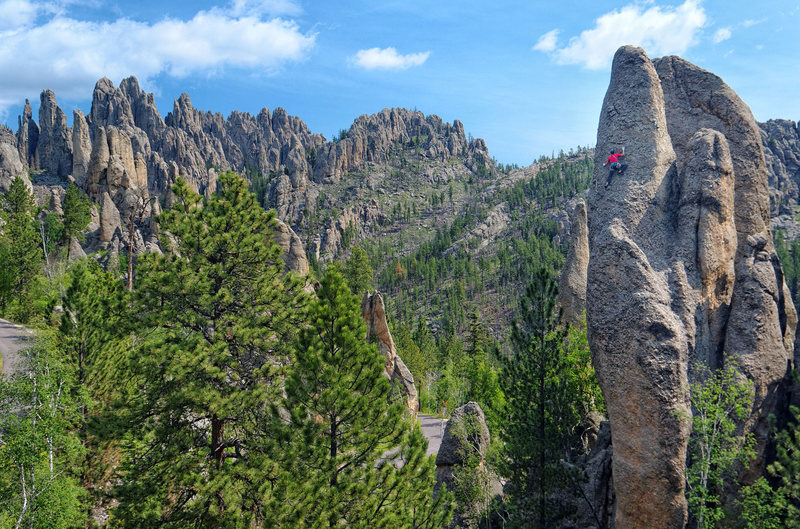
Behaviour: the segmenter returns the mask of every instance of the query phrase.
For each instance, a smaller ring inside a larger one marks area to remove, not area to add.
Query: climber
[[[619,171],[620,175],[623,175],[628,165],[625,163],[620,163],[618,158],[625,155],[625,149],[624,146],[621,153],[616,153],[613,149],[610,151],[610,155],[607,160],[603,165],[604,167],[610,165],[610,169],[605,188],[609,188],[608,187],[611,181],[613,175],[615,171]]]

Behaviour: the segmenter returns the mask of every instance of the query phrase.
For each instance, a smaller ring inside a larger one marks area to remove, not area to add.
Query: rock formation
[[[21,177],[26,184],[30,189],[31,185],[16,147],[16,139],[11,131],[4,126],[0,126],[0,192],[7,192],[10,186],[15,177]]]
[[[589,261],[589,247],[586,205],[582,199],[576,203],[571,219],[571,245],[562,270],[559,285],[559,304],[562,309],[562,320],[572,325],[582,325],[584,312],[586,307],[586,291],[587,273]]]
[[[415,418],[418,407],[418,396],[413,376],[399,356],[388,327],[383,299],[379,292],[372,293],[366,292],[362,301],[362,316],[367,325],[367,340],[375,342],[385,359],[385,374],[393,383],[398,385],[407,400],[407,406]]]
[[[477,471],[486,471],[485,461],[490,442],[490,436],[484,413],[477,402],[469,402],[454,410],[445,428],[439,450],[436,457],[437,477],[435,488],[436,492],[444,483],[450,491],[454,489],[454,479],[461,466],[477,460]],[[486,506],[480,501],[478,504],[466,506],[460,505],[456,513],[450,527],[474,526]],[[489,494],[496,496],[502,495],[502,486],[496,476],[488,475]]]
[[[128,218],[131,191],[146,189],[151,196],[165,194],[178,177],[184,178],[192,189],[207,196],[215,191],[219,173],[228,169],[263,181],[260,199],[277,211],[280,219],[294,226],[319,230],[318,244],[314,248],[315,256],[326,261],[341,252],[343,239],[353,233],[358,237],[365,236],[386,220],[374,197],[366,198],[345,188],[333,203],[321,191],[329,183],[340,183],[370,166],[363,184],[372,189],[392,173],[389,162],[397,163],[404,151],[413,146],[417,155],[439,165],[428,167],[417,176],[439,183],[452,181],[455,175],[494,167],[483,140],[467,138],[461,122],[445,123],[437,116],[401,109],[386,109],[377,114],[361,116],[335,141],[327,142],[322,135],[312,133],[303,121],[278,107],[271,112],[265,108],[256,115],[234,111],[228,117],[196,109],[186,93],[175,100],[172,111],[163,119],[156,108],[154,96],[141,90],[136,78],[128,77],[116,87],[107,77],[95,83],[90,112],[74,111],[72,128],[67,128],[65,115],[51,90],[41,92],[38,124],[34,121],[31,105],[26,101],[19,123],[15,144],[22,165],[45,172],[60,185],[73,180],[98,204],[107,192],[123,216]],[[315,216],[321,203],[330,211],[336,211],[336,216]],[[147,240],[153,239],[151,233],[142,233]]]
[[[36,146],[38,142],[39,132],[39,126],[33,121],[32,114],[32,108],[28,99],[26,99],[22,114],[18,119],[17,146],[21,161],[25,165],[29,168],[34,168],[34,159]]]
[[[294,271],[300,276],[306,276],[309,271],[309,266],[305,251],[302,242],[295,232],[284,222],[277,220],[277,224],[274,232],[274,240],[282,249],[282,257],[284,261],[286,271]]]
[[[776,395],[791,358],[797,319],[773,245],[770,231],[767,174],[759,130],[749,109],[721,79],[675,56],[651,61],[640,48],[620,47],[614,58],[611,80],[601,111],[595,160],[596,180],[604,179],[605,152],[625,146],[628,172],[590,197],[587,320],[593,360],[606,399],[614,448],[613,466],[617,528],[681,528],[687,523],[687,508],[683,492],[687,444],[690,428],[689,383],[695,380],[697,364],[717,368],[730,358],[756,386],[751,415],[742,427],[757,434],[759,456],[764,454],[767,415],[776,409]],[[764,462],[760,457],[754,466],[756,472]]]
[[[800,181],[800,134],[797,123],[789,120],[776,119],[759,124],[765,159],[769,172],[770,200],[771,215],[774,216],[785,213],[793,213],[791,206],[797,203],[800,196],[798,189],[798,181]]]
[[[55,93],[50,90],[44,90],[40,97],[39,120],[39,136],[36,144],[33,168],[49,171],[51,174],[64,177],[71,173],[73,164],[72,155],[72,139],[67,124],[66,115],[56,102]]]
[[[101,243],[110,243],[115,237],[115,235],[121,235],[121,220],[119,211],[115,205],[109,194],[106,192],[103,194],[100,212],[100,224],[99,239]]]

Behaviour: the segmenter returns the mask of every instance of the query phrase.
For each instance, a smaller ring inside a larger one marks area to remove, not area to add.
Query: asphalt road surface
[[[20,369],[23,363],[23,359],[20,355],[19,352],[29,346],[33,337],[32,333],[23,327],[9,322],[5,320],[0,319],[0,353],[3,359],[2,374],[9,375]]]
[[[447,421],[443,421],[441,418],[418,414],[418,419],[421,425],[423,435],[428,439],[429,443],[426,455],[437,454],[441,443],[443,431]]]

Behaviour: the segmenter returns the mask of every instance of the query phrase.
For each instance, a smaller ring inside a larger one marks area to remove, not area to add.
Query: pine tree
[[[347,261],[344,268],[344,274],[351,291],[358,296],[363,296],[365,292],[374,289],[374,272],[370,264],[368,255],[364,249],[360,246],[356,246],[352,249],[350,258]]]
[[[521,300],[521,321],[513,323],[511,336],[514,353],[505,363],[501,376],[501,386],[507,399],[505,420],[500,434],[505,443],[505,459],[503,472],[509,479],[510,510],[514,521],[518,526],[544,528],[554,526],[558,520],[568,514],[566,506],[558,504],[553,493],[571,486],[578,478],[562,462],[568,455],[575,441],[573,429],[580,419],[578,412],[582,407],[576,389],[572,387],[567,376],[568,366],[562,353],[566,331],[558,326],[559,316],[557,309],[557,281],[553,273],[540,266]]]
[[[5,194],[0,197],[0,209],[4,223],[0,242],[5,248],[3,255],[5,272],[7,280],[2,281],[8,290],[0,294],[1,309],[5,312],[6,304],[14,298],[19,302],[17,315],[22,321],[26,321],[30,315],[32,307],[30,303],[26,302],[32,284],[41,270],[44,259],[39,235],[33,216],[35,203],[32,195],[20,177],[16,177]]]
[[[263,459],[263,421],[268,403],[277,399],[281,392],[279,368],[286,361],[285,343],[289,342],[303,315],[305,303],[299,280],[291,273],[284,276],[280,248],[271,240],[275,212],[265,213],[240,177],[230,172],[220,175],[218,193],[205,201],[181,179],[172,187],[177,204],[159,218],[160,233],[167,250],[164,255],[148,254],[140,257],[138,289],[135,293],[136,334],[143,343],[131,365],[138,394],[126,403],[128,428],[116,516],[123,527],[246,527],[255,522],[261,509],[258,487],[269,480],[270,461]]]
[[[74,183],[70,183],[67,188],[62,208],[64,213],[63,216],[63,240],[64,244],[69,244],[70,239],[73,235],[82,241],[84,237],[82,233],[91,219],[91,203],[88,198]]]
[[[90,387],[95,392],[101,391],[101,386],[115,383],[118,355],[113,354],[119,345],[116,341],[125,334],[121,313],[126,310],[124,303],[122,285],[110,272],[103,271],[95,260],[74,263],[68,273],[69,285],[65,293],[63,304],[64,312],[62,316],[58,334],[62,351],[75,371],[75,381],[77,388],[86,389]]]
[[[780,431],[776,437],[776,461],[768,467],[769,473],[779,480],[777,491],[770,498],[778,507],[782,513],[784,519],[785,527],[793,529],[800,528],[800,409],[791,405],[790,410],[793,419],[785,429]]]
[[[404,403],[391,400],[391,384],[383,374],[384,360],[375,346],[365,341],[366,327],[360,315],[359,302],[338,272],[332,269],[323,278],[315,300],[311,302],[309,326],[300,333],[286,386],[286,398],[282,409],[290,410],[287,420],[276,410],[277,428],[282,434],[277,450],[284,455],[285,474],[276,490],[274,502],[266,517],[276,527],[434,528],[444,526],[450,515],[450,496],[444,492],[433,498],[435,474],[432,458],[425,457],[426,443],[417,425],[412,426],[404,416]]]

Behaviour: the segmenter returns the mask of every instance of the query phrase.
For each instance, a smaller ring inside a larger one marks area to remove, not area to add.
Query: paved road
[[[0,319],[0,354],[2,354],[3,363],[2,372],[3,375],[10,375],[21,367],[23,360],[19,352],[27,347],[32,339],[33,334],[25,328],[9,322],[5,320]]]
[[[426,455],[437,454],[441,443],[443,431],[446,424],[441,418],[418,414],[418,419],[421,425],[423,435],[428,439],[429,443]]]

